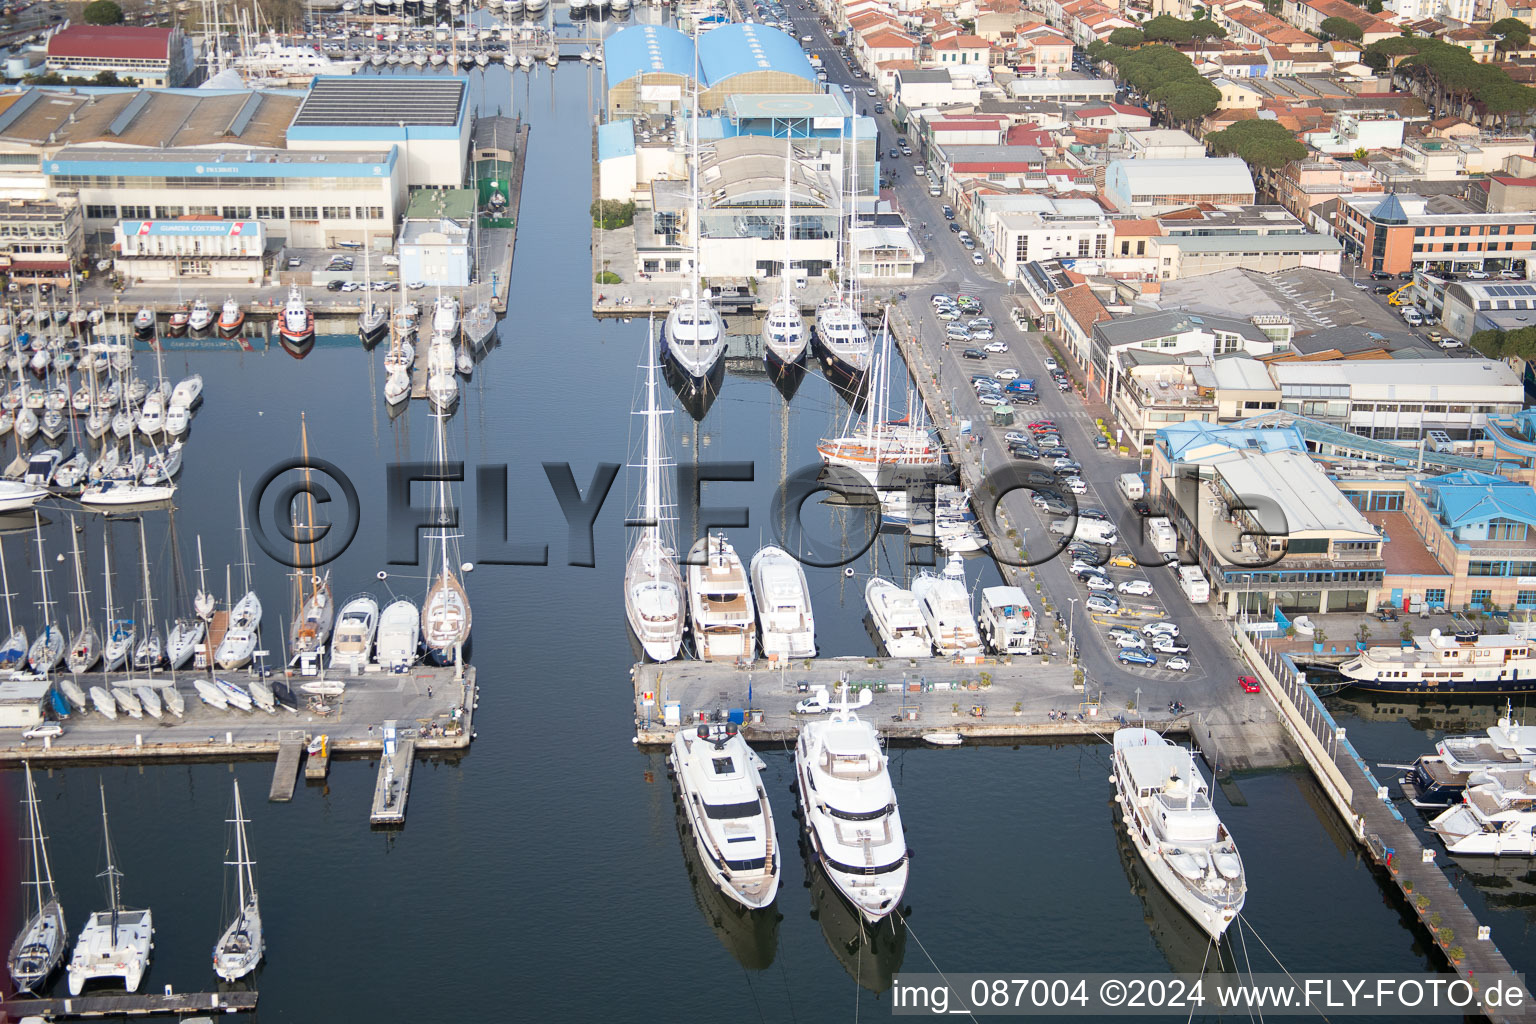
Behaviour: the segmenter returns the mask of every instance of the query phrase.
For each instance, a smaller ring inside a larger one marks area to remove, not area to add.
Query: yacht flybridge
[[[751,660],[754,655],[756,629],[753,598],[746,570],[736,552],[724,535],[701,537],[690,549],[688,560],[688,585],[692,631],[697,655],[701,660],[718,661]]]
[[[979,656],[983,651],[978,628],[971,609],[970,595],[966,588],[963,561],[958,555],[952,555],[943,573],[936,575],[926,569],[915,578],[912,589],[937,654],[943,657]]]
[[[705,870],[712,882],[728,897],[750,911],[771,905],[778,891],[781,857],[768,798],[760,772],[762,760],[750,749],[735,725],[699,725],[694,729],[678,729],[668,759],[676,777],[684,810]]]
[[[647,656],[657,661],[667,661],[677,657],[684,637],[686,614],[682,574],[677,563],[670,512],[664,492],[666,460],[660,420],[664,413],[656,403],[655,331],[653,322],[648,329],[647,370],[645,424],[644,478],[639,532],[625,568],[624,590],[626,614],[631,630]]]
[[[803,823],[812,853],[840,892],[870,925],[878,922],[896,910],[908,880],[909,858],[896,798],[888,770],[888,760],[873,726],[859,718],[854,709],[870,702],[872,691],[862,689],[859,704],[850,705],[845,680],[841,704],[833,705],[829,718],[804,724],[795,747],[796,772]]]
[[[917,601],[911,591],[903,589],[890,581],[876,577],[866,584],[865,597],[867,610],[883,645],[890,657],[903,658],[930,657],[933,652],[932,640]]]
[[[809,590],[803,568],[798,560],[778,546],[769,546],[760,550],[751,560],[750,569],[753,592],[760,625],[760,637],[764,655],[770,659],[813,658],[816,652],[814,619]]]
[[[1245,872],[1234,842],[1212,806],[1209,789],[1190,752],[1150,729],[1120,728],[1113,736],[1113,773],[1111,777],[1133,846],[1163,890],[1217,942],[1244,906],[1246,891]]]

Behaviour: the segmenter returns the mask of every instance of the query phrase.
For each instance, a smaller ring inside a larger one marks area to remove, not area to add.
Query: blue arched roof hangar
[[[757,24],[729,24],[706,32],[699,37],[697,57],[702,80],[700,86],[708,89],[735,75],[761,71],[774,71],[794,75],[814,84],[818,76],[798,43],[786,33]],[[642,74],[663,73],[692,79],[696,60],[692,38],[669,27],[644,25],[625,28],[611,36],[604,44],[604,62],[610,87]]]

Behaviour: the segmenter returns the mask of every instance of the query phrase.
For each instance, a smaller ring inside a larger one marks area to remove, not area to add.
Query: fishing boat
[[[1217,943],[1243,907],[1246,894],[1245,872],[1234,842],[1212,806],[1208,786],[1190,751],[1146,728],[1121,728],[1113,735],[1113,783],[1131,841],[1160,886]]]
[[[290,289],[288,297],[279,320],[279,335],[285,341],[297,346],[301,346],[313,340],[315,332],[315,322],[313,313],[308,310],[301,289],[295,286]]]
[[[189,330],[199,334],[206,333],[214,323],[215,315],[207,302],[200,298],[194,302],[189,312],[187,325]]]
[[[29,877],[23,881],[25,923],[13,943],[8,960],[9,974],[19,993],[36,993],[42,991],[62,960],[68,941],[66,921],[53,881],[30,764],[24,763],[26,785],[27,833]]]
[[[750,573],[759,623],[759,636],[764,655],[770,659],[815,658],[814,620],[809,590],[803,568],[799,562],[778,546],[767,546],[758,551],[751,560]]]
[[[496,317],[489,302],[480,302],[471,307],[463,317],[462,333],[472,347],[477,352],[483,348],[496,327]]]
[[[376,635],[376,654],[378,664],[386,670],[393,672],[404,672],[414,664],[419,654],[420,638],[419,612],[412,601],[401,598],[389,604],[379,617]]]
[[[115,865],[110,838],[103,785],[100,791],[107,867],[103,875],[107,884],[109,908],[92,914],[80,932],[68,969],[68,983],[71,996],[79,996],[86,982],[103,979],[121,978],[127,992],[136,991],[148,966],[152,948],[153,926],[151,909],[136,910],[124,908],[121,903],[120,888],[121,873]]]
[[[421,610],[421,637],[430,658],[438,664],[452,664],[461,657],[463,644],[467,641],[472,623],[472,614],[466,591],[457,574],[457,534],[450,534],[447,527],[453,514],[445,478],[439,481],[433,510],[440,524],[429,563],[429,575],[438,566]],[[446,441],[444,433],[444,415],[434,415],[436,438],[436,461],[440,466],[446,463]]]
[[[794,751],[803,829],[817,862],[844,897],[870,925],[877,924],[897,909],[908,879],[909,855],[886,757],[874,726],[858,717],[854,709],[871,701],[871,690],[861,690],[859,704],[849,703],[850,692],[845,680],[839,701],[827,719],[803,724]]]
[[[798,303],[794,298],[791,272],[792,237],[791,172],[793,164],[793,143],[786,138],[783,218],[784,258],[780,273],[781,279],[781,293],[779,299],[770,305],[762,329],[765,359],[771,370],[801,365],[808,345],[808,332]]]
[[[641,503],[641,527],[625,568],[625,606],[629,627],[647,656],[657,661],[669,661],[678,655],[684,636],[686,615],[682,576],[677,563],[672,531],[674,521],[665,495],[665,440],[659,422],[664,413],[656,403],[655,331],[653,321],[648,328],[647,371],[645,418],[645,446]]]
[[[1536,692],[1536,647],[1530,639],[1510,634],[1487,634],[1464,632],[1447,635],[1433,628],[1427,636],[1414,636],[1412,646],[1373,646],[1338,667],[1353,689],[1394,694],[1431,696],[1528,693]]]
[[[668,759],[678,785],[680,797],[704,869],[716,887],[745,910],[758,910],[770,905],[777,895],[781,866],[781,857],[766,789],[760,774],[763,761],[747,744],[735,725],[698,725],[696,729],[678,729]]]
[[[239,334],[246,320],[246,314],[241,307],[233,298],[229,298],[223,304],[217,322],[217,330],[220,335],[227,338],[233,337]]]
[[[941,575],[927,570],[920,571],[913,582],[912,589],[937,654],[942,657],[972,657],[983,653],[979,632],[971,607],[970,595],[966,589],[963,562],[958,555],[952,557]]]
[[[247,820],[243,816],[238,780],[234,780],[235,817],[230,823],[235,826],[235,859],[225,863],[235,869],[237,885],[235,890],[237,911],[213,948],[213,967],[216,975],[226,982],[236,981],[252,972],[264,954],[265,942],[254,875],[254,861],[251,856],[246,833]]]
[[[887,580],[875,577],[866,584],[865,593],[866,606],[881,641],[890,657],[910,658],[929,657],[933,652],[932,641],[917,600],[912,593]]]
[[[331,668],[360,673],[371,657],[379,621],[378,601],[371,594],[359,594],[351,599],[342,607],[331,644]]]
[[[691,548],[687,561],[689,608],[696,655],[702,660],[717,661],[751,660],[755,652],[756,629],[753,597],[746,570],[735,550],[723,534],[701,537]]]

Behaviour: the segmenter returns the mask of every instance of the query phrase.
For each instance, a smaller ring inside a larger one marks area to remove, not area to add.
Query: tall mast
[[[791,303],[791,291],[790,276],[792,223],[791,200],[791,176],[793,153],[792,140],[786,136],[786,145],[784,193],[784,221],[783,228],[784,234],[785,254],[781,277],[782,301],[787,305]]]
[[[112,588],[112,564],[110,544],[110,529],[104,529],[103,543],[104,547],[105,603],[105,630],[109,640],[114,632],[115,611]]]
[[[81,629],[87,629],[91,623],[87,606],[85,584],[78,537],[79,532],[72,514],[70,521],[73,559],[77,585],[76,594],[79,613],[81,617]]]
[[[239,526],[241,537],[241,546],[243,577],[243,587],[244,593],[249,593],[251,589],[251,580],[250,576],[251,564],[249,560],[247,531],[243,495],[243,481],[237,481],[237,495],[239,510]]]
[[[147,544],[143,519],[142,515],[139,519],[139,529],[141,545],[141,562],[144,590],[144,598],[146,615],[145,638],[153,635],[155,627],[154,614],[149,567],[148,567]]]
[[[53,629],[51,602],[48,594],[47,583],[47,571],[40,527],[40,514],[34,510],[34,523],[39,562],[38,572],[40,577],[41,595],[41,606],[43,610],[44,626],[44,632]]]
[[[29,763],[25,765],[29,827],[29,837],[33,866],[33,880],[26,884],[34,890],[38,910],[49,900],[56,898],[55,890],[43,835],[33,779]]]
[[[690,137],[691,156],[690,163],[690,195],[693,244],[692,265],[692,277],[693,319],[696,331],[699,323],[700,277],[700,267],[702,234],[700,196],[699,95],[698,82],[701,71],[698,50],[698,23],[696,19],[692,25],[693,32],[694,66]]]
[[[3,545],[0,545],[0,587],[3,587],[7,621],[7,638],[15,634],[15,630],[11,599],[13,595],[9,590],[8,577],[3,554]]]
[[[239,786],[237,778],[234,783],[236,838],[236,860],[234,864],[237,868],[238,900],[239,914],[243,914],[246,903],[246,872],[249,862],[246,850],[245,821],[243,817]]]
[[[99,786],[103,823],[104,838],[107,866],[105,871],[97,877],[106,877],[108,885],[109,902],[112,920],[112,941],[114,948],[117,943],[118,922],[120,907],[120,898],[119,881],[122,875],[115,866],[110,838],[103,782],[99,781]]]
[[[644,519],[653,526],[649,527],[655,532],[659,525],[660,504],[658,491],[659,483],[659,450],[658,411],[656,402],[654,314],[648,321],[647,383],[645,474],[645,492],[643,514]]]

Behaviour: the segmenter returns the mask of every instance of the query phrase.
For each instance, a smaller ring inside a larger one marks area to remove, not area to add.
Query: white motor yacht
[[[727,539],[722,535],[700,537],[690,549],[687,570],[691,627],[697,656],[702,660],[719,661],[751,660],[755,652],[755,620],[753,599],[747,573],[738,555]]]
[[[845,682],[841,702],[825,720],[805,723],[794,748],[802,822],[813,855],[841,893],[870,925],[878,922],[896,910],[908,880],[909,862],[899,810],[888,769],[888,760],[874,727],[857,716],[853,708],[869,703],[873,693],[863,689],[859,705],[850,705]]]
[[[952,556],[944,574],[937,575],[925,570],[917,575],[912,586],[912,592],[917,601],[937,653],[941,657],[977,656],[982,653],[980,635],[971,607],[970,595],[965,586],[963,563],[956,565],[957,556]]]
[[[1459,803],[1453,805],[1431,820],[1430,825],[1452,854],[1468,855],[1530,857],[1536,854],[1536,768],[1522,767],[1486,770],[1473,773]]]
[[[978,623],[981,634],[993,651],[999,655],[1026,654],[1033,650],[1037,624],[1032,604],[1021,588],[1009,586],[983,588]]]
[[[840,296],[833,296],[823,301],[816,310],[813,337],[820,350],[826,368],[845,381],[859,383],[870,368],[873,357],[873,342],[860,314]]]
[[[379,622],[379,608],[377,600],[370,594],[361,594],[352,598],[343,606],[335,626],[331,644],[331,668],[349,671],[361,671],[372,655],[375,636]]]
[[[759,623],[761,645],[764,655],[771,659],[815,658],[814,618],[807,582],[802,565],[784,550],[776,546],[769,546],[760,550],[751,560],[750,573]]]
[[[867,583],[865,593],[866,606],[880,639],[891,657],[911,658],[930,657],[933,652],[932,641],[917,601],[911,591],[903,589],[891,582],[877,577]]]
[[[379,617],[376,635],[377,663],[387,671],[403,672],[416,662],[419,654],[420,638],[419,611],[412,601],[403,598],[393,602],[385,608]]]
[[[1246,897],[1245,872],[1234,842],[1212,806],[1209,790],[1191,752],[1147,728],[1121,728],[1113,734],[1113,782],[1133,846],[1162,888],[1214,940],[1219,941],[1242,908]]]
[[[677,781],[681,800],[706,874],[725,895],[750,911],[771,905],[778,891],[781,855],[775,833],[771,809],[760,773],[761,760],[749,747],[735,725],[699,725],[694,729],[678,729],[668,757]]]

